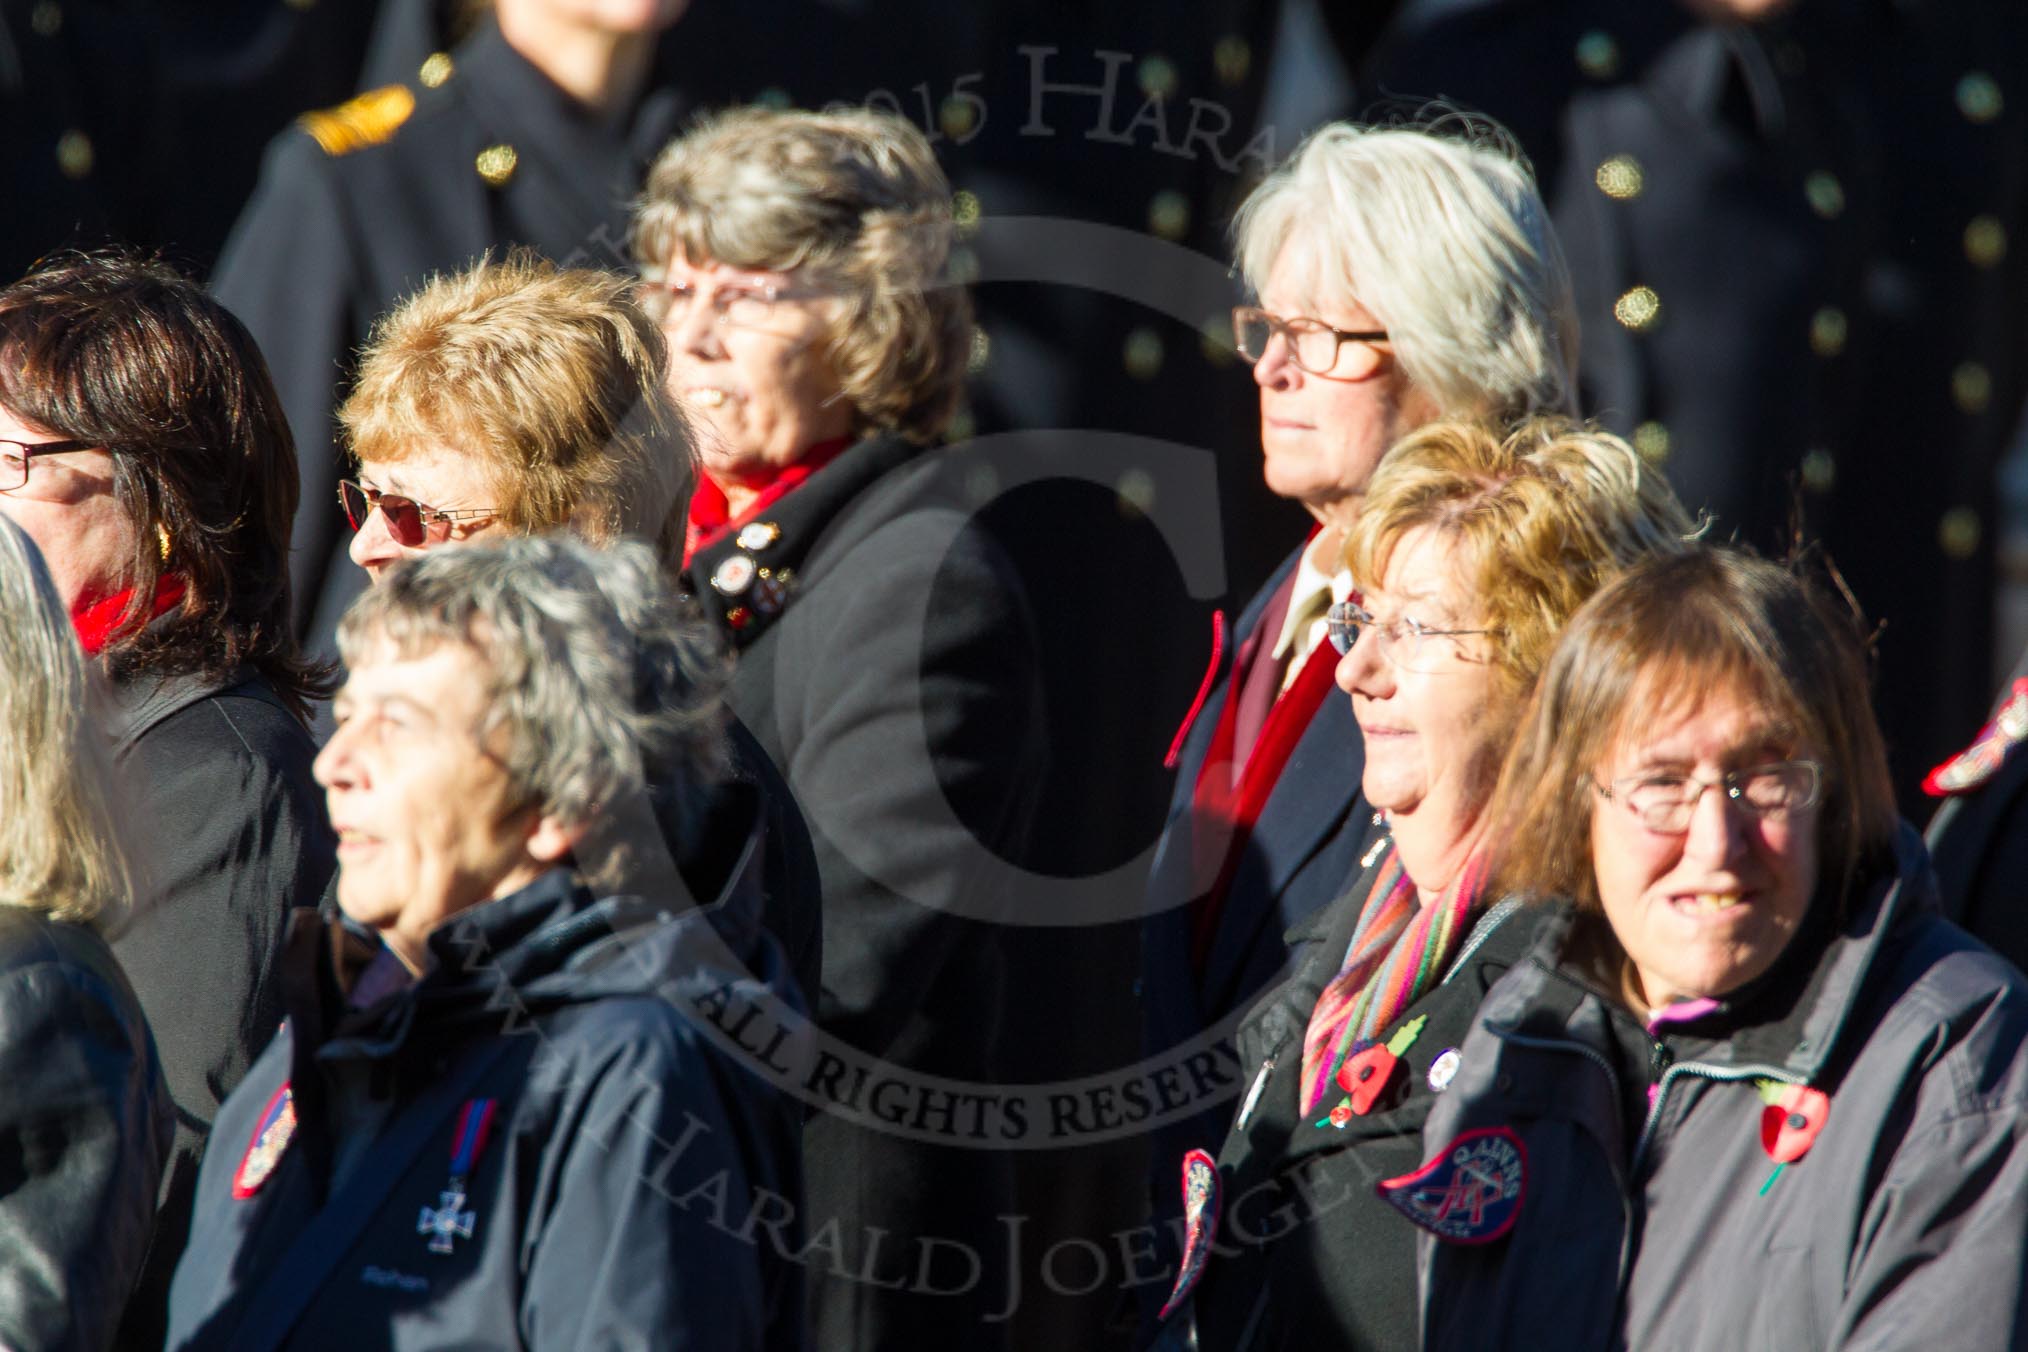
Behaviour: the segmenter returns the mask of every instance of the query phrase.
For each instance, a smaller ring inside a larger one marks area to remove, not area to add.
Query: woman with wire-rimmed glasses
[[[1572,620],[1543,672],[1490,811],[1503,845],[1492,879],[1546,917],[1529,952],[1491,989],[1461,1046],[1460,1067],[1424,1126],[1420,1166],[1383,1183],[1419,1236],[1423,1348],[2013,1347],[2022,1345],[2028,1207],[2028,978],[1938,915],[1928,861],[1913,830],[1898,823],[1881,734],[1870,705],[1867,639],[1850,606],[1796,571],[1731,550],[1702,548],[1640,564],[1603,590]]]
[[[1681,550],[1692,527],[1667,485],[1619,439],[1557,420],[1539,420],[1504,438],[1476,423],[1436,423],[1408,436],[1375,471],[1346,547],[1359,598],[1334,606],[1327,619],[1341,686],[1365,743],[1362,795],[1387,821],[1343,891],[1308,928],[1295,975],[1248,1013],[1237,1036],[1246,1089],[1231,1131],[1185,1163],[1185,1178],[1216,1194],[1224,1220],[1205,1238],[1204,1259],[1172,1296],[1168,1332],[1180,1339],[1193,1325],[1201,1349],[1415,1345],[1414,1233],[1372,1194],[1373,1180],[1406,1172],[1419,1161],[1419,1127],[1446,1078],[1481,994],[1527,945],[1536,915],[1502,902],[1484,883],[1489,844],[1487,805],[1522,704],[1561,623],[1598,585],[1641,557]]]
[[[1148,886],[1142,982],[1146,1052],[1157,1059],[1226,1024],[1289,968],[1285,933],[1338,896],[1364,847],[1370,810],[1359,804],[1361,741],[1346,703],[1331,694],[1333,654],[1324,648],[1327,608],[1350,594],[1341,551],[1377,463],[1400,437],[1438,417],[1510,418],[1574,410],[1577,325],[1565,263],[1528,168],[1500,146],[1495,128],[1370,128],[1340,123],[1315,133],[1247,199],[1234,225],[1239,268],[1253,301],[1232,313],[1233,337],[1259,391],[1261,471],[1268,490],[1304,509],[1312,528],[1246,604],[1229,633],[1219,616],[1204,691],[1171,750],[1178,777]],[[1175,1213],[1175,1178],[1182,1151],[1225,1129],[1230,1107],[1221,1096],[1158,1135],[1151,1180],[1159,1236]]]

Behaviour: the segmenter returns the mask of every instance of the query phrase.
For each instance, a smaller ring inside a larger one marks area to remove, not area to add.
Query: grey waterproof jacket
[[[1505,1129],[1523,1150],[1518,1208],[1506,1235],[1472,1244],[1421,1233],[1418,1258],[1424,1346],[1436,1348],[1934,1348],[2003,1349],[2028,1345],[2028,978],[1938,915],[1928,863],[1911,831],[1898,843],[1900,878],[1874,887],[1812,961],[1780,973],[1746,1002],[1655,1036],[1562,963],[1570,916],[1489,993],[1462,1048],[1462,1068],[1425,1123],[1424,1158],[1440,1164],[1417,1198],[1426,1218],[1463,1195],[1446,1191],[1444,1166],[1468,1131]],[[1807,1153],[1778,1169],[1762,1130],[1789,1117],[1766,1102],[1794,1086],[1818,1089],[1829,1101]],[[1449,1229],[1471,1231],[1472,1213],[1454,1209]]]

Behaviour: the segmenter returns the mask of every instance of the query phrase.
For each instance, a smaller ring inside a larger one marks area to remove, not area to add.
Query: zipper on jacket
[[[1635,1148],[1631,1167],[1633,1176],[1639,1176],[1670,1085],[1681,1077],[1687,1076],[1721,1082],[1735,1082],[1759,1079],[1768,1079],[1791,1085],[1801,1085],[1806,1082],[1785,1069],[1766,1066],[1722,1067],[1690,1062],[1683,1062],[1669,1066],[1657,1083],[1655,1093]]]

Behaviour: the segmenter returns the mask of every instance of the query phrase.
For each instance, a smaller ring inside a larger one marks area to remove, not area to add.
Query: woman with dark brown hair
[[[300,656],[289,622],[289,544],[298,486],[292,439],[265,365],[243,325],[172,268],[127,256],[70,256],[50,261],[0,292],[0,510],[38,544],[84,648],[111,678],[110,737],[130,812],[125,841],[141,875],[133,918],[114,946],[155,1032],[179,1120],[159,1227],[131,1317],[152,1323],[187,1222],[188,1192],[212,1115],[281,1019],[271,971],[287,909],[317,902],[333,870],[333,842],[313,776],[308,706],[328,692],[327,676]]]

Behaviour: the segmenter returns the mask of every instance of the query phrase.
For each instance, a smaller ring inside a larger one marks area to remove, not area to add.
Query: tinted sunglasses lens
[[[362,528],[371,511],[371,506],[362,488],[354,482],[340,480],[338,487],[340,504],[354,532]]]
[[[420,510],[415,502],[405,497],[382,493],[376,502],[392,538],[403,547],[418,547],[424,544],[426,531]]]

